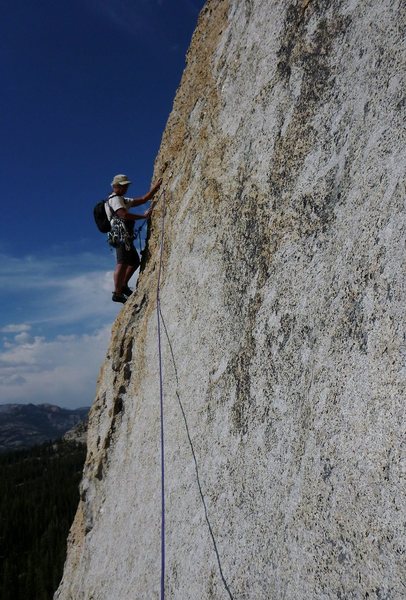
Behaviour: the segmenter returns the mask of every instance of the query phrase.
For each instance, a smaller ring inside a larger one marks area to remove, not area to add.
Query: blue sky
[[[0,240],[0,404],[11,402],[48,402],[71,408],[90,404],[94,397],[97,374],[107,348],[112,323],[121,306],[111,302],[114,256],[93,223],[92,206],[109,193],[111,179],[115,173],[126,173],[133,181],[129,196],[143,195],[149,189],[154,161],[185,63],[184,58],[204,0],[72,0],[68,2],[15,0],[2,6],[0,69],[2,77],[1,118],[2,234]]]

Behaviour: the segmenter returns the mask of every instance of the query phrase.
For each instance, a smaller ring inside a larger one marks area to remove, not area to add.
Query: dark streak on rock
[[[124,380],[128,382],[129,381],[131,377],[132,371],[131,363],[126,363],[124,367],[123,374],[123,376]]]
[[[350,18],[335,14],[329,19],[321,18],[310,43],[306,38],[306,28],[310,19],[326,9],[325,2],[313,2],[306,11],[300,4],[290,6],[287,11],[284,34],[278,54],[279,62],[277,68],[282,79],[289,85],[293,67],[302,73],[299,97],[295,100],[294,111],[286,130],[277,137],[270,167],[270,190],[274,198],[273,209],[283,215],[286,208],[293,209],[294,221],[290,226],[297,226],[302,235],[308,235],[321,228],[325,229],[334,220],[334,207],[341,199],[342,190],[337,189],[334,173],[329,175],[329,180],[322,190],[309,196],[303,197],[301,205],[292,206],[290,196],[309,150],[316,145],[318,135],[312,124],[313,117],[334,91],[335,79],[330,66],[330,56],[337,37],[344,34],[350,23]]]

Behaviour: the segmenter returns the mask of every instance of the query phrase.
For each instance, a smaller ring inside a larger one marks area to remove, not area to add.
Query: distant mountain
[[[82,444],[86,445],[87,441],[88,419],[86,418],[81,421],[72,428],[67,431],[64,435],[62,439],[67,442],[72,442],[78,444]]]
[[[89,409],[88,407],[80,408],[71,410],[48,404],[35,405],[31,404],[6,404],[0,406],[0,452],[26,448],[60,438],[80,422],[86,419]]]

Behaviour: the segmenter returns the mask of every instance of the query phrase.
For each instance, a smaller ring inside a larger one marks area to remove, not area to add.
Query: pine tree
[[[79,499],[78,486],[85,456],[85,447],[65,442],[49,444],[27,450],[0,455],[0,479],[2,483],[0,491],[0,600],[52,600],[53,594],[61,578],[66,552],[66,539]]]

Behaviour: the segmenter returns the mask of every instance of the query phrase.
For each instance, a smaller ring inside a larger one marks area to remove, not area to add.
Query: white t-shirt
[[[114,194],[111,194],[108,199],[108,202],[105,203],[105,209],[108,218],[110,222],[114,214],[110,209],[110,205],[114,212],[121,208],[128,210],[128,205],[131,201],[131,198],[128,198]]]

